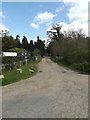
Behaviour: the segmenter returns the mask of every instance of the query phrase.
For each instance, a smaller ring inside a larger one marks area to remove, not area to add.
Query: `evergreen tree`
[[[41,52],[41,56],[44,56],[45,54],[45,45],[43,41],[39,39],[39,36],[37,36],[37,42],[35,44],[35,48],[39,49]]]
[[[27,50],[28,50],[28,41],[26,37],[24,36],[23,35],[22,44],[22,48],[23,48]]]
[[[34,49],[33,40],[31,40],[29,45],[28,46],[28,51],[32,53]]]
[[[17,35],[15,40],[17,45],[17,48],[21,48],[20,37],[21,36]]]

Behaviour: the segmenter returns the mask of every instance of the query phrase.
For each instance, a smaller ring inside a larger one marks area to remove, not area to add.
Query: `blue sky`
[[[17,36],[15,35],[19,34],[21,38],[23,35],[28,36],[26,37],[30,40],[31,39],[35,39],[37,35],[40,35],[41,38],[45,38],[46,36],[46,30],[49,26],[50,25],[52,25],[59,22],[64,22],[69,23],[69,20],[67,16],[68,8],[68,6],[65,6],[63,2],[57,3],[51,2],[46,3],[42,3],[38,2],[39,3],[25,2],[15,3],[11,2],[13,3],[7,2],[9,3],[3,3],[2,6],[3,13],[6,17],[7,18],[3,19],[3,23],[6,27],[10,29],[10,34],[14,36]],[[31,26],[30,27],[30,23],[33,23],[35,24],[39,22],[35,21],[35,23],[34,22],[34,20],[35,16],[36,16],[41,13],[45,13],[45,12],[49,13],[53,13],[52,14],[57,16],[53,17],[53,20],[50,21],[51,23],[52,24],[47,25],[49,21],[49,20],[47,20],[47,21],[40,24],[38,29],[36,29]],[[62,9],[60,13],[58,9],[58,12],[56,12],[57,8],[60,8],[58,7],[62,7]]]
[[[74,27],[81,27],[86,33],[86,27],[85,29],[86,24],[85,21],[87,20],[85,14],[86,16],[86,12],[83,12],[82,16],[80,16],[83,10],[85,11],[85,9],[79,5],[81,1],[81,0],[76,1],[78,2],[70,2],[70,0],[65,0],[61,2],[25,2],[3,2],[2,5],[2,10],[0,14],[0,17],[2,17],[2,28],[7,29],[10,31],[10,35],[14,36],[15,37],[19,33],[21,40],[24,35],[30,40],[35,39],[39,34],[40,38],[43,38],[43,40],[46,36],[46,30],[51,28],[50,27],[54,24],[59,23],[63,24],[63,30],[65,30]],[[82,2],[82,5],[86,6],[85,5],[86,2]],[[78,14],[76,10],[80,11],[78,12]]]

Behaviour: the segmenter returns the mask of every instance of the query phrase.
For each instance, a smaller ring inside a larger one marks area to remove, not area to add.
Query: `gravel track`
[[[39,70],[39,72],[35,75],[30,78],[2,87],[2,110],[2,114],[3,118],[88,118],[88,75],[78,73],[60,66],[53,62],[48,58],[46,57],[38,64]]]

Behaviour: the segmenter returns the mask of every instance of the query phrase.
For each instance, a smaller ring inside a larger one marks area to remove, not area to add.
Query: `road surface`
[[[88,116],[88,75],[82,74],[80,74],[71,70],[67,69],[64,68],[51,61],[49,58],[44,58],[41,63],[40,62],[38,66],[39,68],[39,72],[35,75],[30,78],[5,86],[2,89],[3,96],[2,97],[3,101],[2,108],[2,113],[3,118],[87,118]]]

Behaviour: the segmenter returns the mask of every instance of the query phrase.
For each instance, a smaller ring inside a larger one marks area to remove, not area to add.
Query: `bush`
[[[88,62],[84,62],[86,63],[74,64],[71,66],[76,69],[81,71],[90,73],[90,64]]]
[[[11,70],[11,68],[10,64],[6,64],[4,70],[6,72]]]
[[[3,56],[2,58],[2,62],[3,64],[10,63],[8,64],[15,62],[17,62],[21,60],[25,60],[25,56],[15,56],[11,57],[7,56]]]
[[[78,52],[78,54],[72,54],[68,56],[63,57],[59,57],[58,61],[56,61],[56,58],[52,56],[50,57],[52,61],[56,62],[61,65],[71,68],[71,69],[81,71],[86,73],[90,73],[90,63],[88,61],[88,53],[84,51],[82,55],[82,52]]]
[[[26,52],[26,50],[22,48],[13,48],[8,50],[11,52],[16,52],[21,53],[22,52]]]
[[[2,68],[3,72],[6,72],[12,70],[17,67],[17,69],[20,65],[20,61],[23,61],[23,65],[25,65],[25,56],[15,56],[13,57],[5,56],[3,57],[2,58],[2,63],[4,64],[4,68]]]
[[[77,64],[81,63],[88,62],[88,51],[78,51],[70,53],[68,55],[64,56],[63,61],[64,61],[70,65],[73,64]]]
[[[52,61],[56,62],[56,58],[52,56],[50,58]]]

